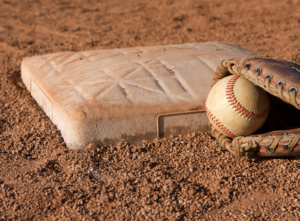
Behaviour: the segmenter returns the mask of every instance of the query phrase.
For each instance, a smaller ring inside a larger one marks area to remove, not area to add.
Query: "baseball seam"
[[[229,131],[229,129],[224,126],[213,114],[208,108],[205,104],[205,109],[208,116],[219,129],[229,137],[233,139],[236,137]]]
[[[238,75],[233,75],[235,76],[231,77],[227,84],[226,89],[226,98],[233,109],[235,111],[243,117],[247,118],[251,120],[255,120],[260,119],[266,116],[268,113],[270,109],[270,105],[264,110],[260,112],[256,113],[246,109],[238,102],[234,93],[234,85],[237,80],[240,76]]]

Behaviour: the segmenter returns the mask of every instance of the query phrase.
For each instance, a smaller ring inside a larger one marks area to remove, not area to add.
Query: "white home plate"
[[[204,106],[213,74],[219,63],[224,59],[250,56],[254,54],[234,45],[222,43],[209,42],[175,45],[132,48],[124,49],[100,50],[81,52],[65,52],[25,58],[22,63],[21,72],[24,83],[36,101],[48,116],[59,128],[68,147],[74,149],[83,148],[92,141],[98,144],[115,144],[121,141],[135,142],[140,140],[179,134],[185,134],[195,131],[208,131],[207,125],[208,121],[204,110]]]

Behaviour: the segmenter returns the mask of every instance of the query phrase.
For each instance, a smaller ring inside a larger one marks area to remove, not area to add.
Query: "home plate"
[[[91,142],[101,145],[113,145],[121,141],[136,142],[146,139],[151,140],[157,137],[165,137],[170,135],[185,134],[196,131],[208,131],[208,120],[205,113],[204,106],[214,72],[221,61],[225,59],[250,56],[254,54],[232,44],[212,42],[174,45],[143,47],[123,49],[99,50],[80,52],[63,52],[25,58],[22,63],[21,72],[24,83],[33,97],[47,115],[59,129],[68,147],[72,149],[82,149]]]

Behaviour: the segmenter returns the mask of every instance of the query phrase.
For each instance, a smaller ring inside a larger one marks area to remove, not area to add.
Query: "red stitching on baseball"
[[[233,139],[236,137],[217,119],[216,118],[208,108],[205,104],[205,109],[208,116],[213,122],[216,125],[229,137]]]
[[[270,103],[269,105],[266,109],[260,112],[256,113],[255,113],[244,108],[237,100],[234,93],[234,85],[237,80],[240,76],[239,75],[235,75],[231,77],[227,84],[225,92],[226,92],[226,98],[228,101],[231,107],[240,114],[242,115],[240,116],[250,119],[258,119],[262,118],[267,115],[270,109]]]

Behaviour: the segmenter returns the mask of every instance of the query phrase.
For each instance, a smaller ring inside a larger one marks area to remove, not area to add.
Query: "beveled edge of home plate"
[[[81,52],[64,52],[32,57],[23,59],[21,71],[24,83],[34,98],[48,116],[60,129],[68,147],[75,149],[82,148],[91,141],[98,143],[106,143],[130,137],[134,140],[140,137],[156,137],[158,122],[154,119],[159,115],[166,113],[187,112],[194,110],[204,111],[203,107],[214,71],[221,60],[230,58],[250,56],[254,54],[235,45],[216,42],[207,42],[176,45],[140,47],[136,48],[101,50]]]

